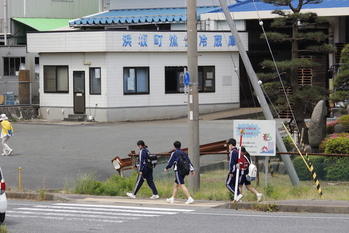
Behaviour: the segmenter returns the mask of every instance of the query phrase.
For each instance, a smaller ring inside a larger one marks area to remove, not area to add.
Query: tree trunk
[[[291,89],[292,87],[293,95],[296,96],[293,101],[293,112],[296,124],[300,134],[301,133],[303,128],[305,133],[303,136],[303,143],[309,144],[308,143],[307,128],[305,123],[304,120],[304,104],[301,98],[297,96],[299,91],[300,91],[300,87],[298,83],[298,67],[292,67],[290,71]],[[298,51],[298,42],[296,36],[298,32],[298,21],[294,21],[293,23],[292,32],[292,49],[291,53],[292,59],[298,59],[299,56]]]

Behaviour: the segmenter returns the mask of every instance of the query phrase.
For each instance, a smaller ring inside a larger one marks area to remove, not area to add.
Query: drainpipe
[[[4,0],[4,5],[3,3],[4,11],[4,44],[6,47],[7,43],[7,0]]]

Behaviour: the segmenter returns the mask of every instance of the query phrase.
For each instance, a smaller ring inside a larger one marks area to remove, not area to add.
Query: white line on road
[[[118,208],[105,208],[105,206],[103,206],[104,209],[101,208],[103,207],[94,208],[95,206],[88,207],[86,206],[81,206],[83,207],[77,206],[61,206],[53,205],[55,206],[41,205],[36,205],[35,208],[45,208],[62,209],[67,210],[65,209],[82,210],[91,210],[102,211],[101,213],[105,211],[106,212],[114,211],[117,212],[139,213],[148,214],[162,214],[167,215],[178,214],[179,212],[180,211],[174,212],[154,211],[145,210],[140,208],[137,209],[139,210],[132,209],[128,209],[122,208],[124,209]]]
[[[53,205],[66,206],[77,206],[94,207],[112,208],[127,209],[137,209],[148,210],[152,210],[157,211],[155,210],[162,211],[168,211],[185,212],[191,212],[196,210],[186,209],[181,209],[163,208],[157,208],[141,207],[123,206],[102,205],[98,205],[82,204],[73,204],[61,203],[57,203]]]
[[[87,219],[81,218],[68,217],[70,218],[62,217],[56,217],[48,216],[30,215],[22,215],[14,214],[10,214],[6,216],[9,217],[14,217],[31,218],[41,218],[45,219],[62,220],[72,220],[77,221],[75,220],[82,221]],[[118,223],[122,223],[125,221],[119,220],[114,220],[98,219],[94,219],[95,222],[101,222]]]
[[[78,213],[84,213],[97,214],[101,214],[105,215],[107,213],[110,215],[124,216],[128,216],[145,217],[157,217],[161,215],[149,214],[139,214],[125,213],[121,213],[103,212],[89,211],[83,210],[85,211],[79,210],[71,210],[51,209],[33,208],[17,208],[18,210],[37,211],[57,212],[61,212]]]
[[[50,215],[55,216],[63,216],[65,217],[76,216],[76,214],[62,213],[54,213],[44,212],[26,211],[18,211],[8,210],[7,212],[6,210],[7,217],[9,213],[10,214],[18,214],[27,215],[25,214],[34,215],[39,215],[46,216]],[[136,220],[140,218],[134,217],[111,216],[103,215],[89,215],[87,214],[82,216],[92,218],[102,218],[117,219],[132,220]]]

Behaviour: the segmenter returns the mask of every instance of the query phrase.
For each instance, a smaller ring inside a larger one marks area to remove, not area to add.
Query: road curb
[[[301,202],[296,200],[294,204],[290,204],[282,203],[282,201],[270,202],[245,202],[235,204],[231,202],[217,207],[216,208],[234,209],[241,210],[251,210],[269,212],[285,212],[308,213],[319,213],[342,214],[349,214],[349,206],[347,205],[344,206],[339,203],[330,204],[332,203],[329,200],[326,204],[320,205],[315,203],[311,204],[312,200],[303,200],[304,203],[299,203]]]
[[[58,194],[50,193],[30,192],[18,192],[6,191],[6,197],[9,199],[24,199],[40,201],[59,201],[63,202],[65,201],[69,201],[71,200],[67,198],[62,195]]]

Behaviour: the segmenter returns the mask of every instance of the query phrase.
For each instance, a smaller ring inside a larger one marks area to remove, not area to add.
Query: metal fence
[[[39,103],[39,91],[38,93],[39,86],[39,82],[21,81],[0,81],[0,105],[6,106],[21,105],[38,105]]]
[[[9,118],[30,120],[29,119],[37,118],[38,114],[39,102],[39,82],[21,81],[0,81],[0,113],[5,113]]]

